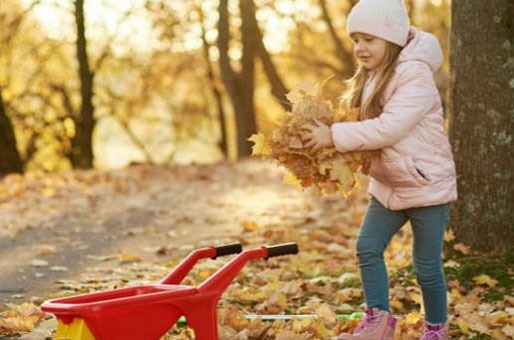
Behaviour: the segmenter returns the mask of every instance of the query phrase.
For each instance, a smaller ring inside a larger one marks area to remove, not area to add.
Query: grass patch
[[[455,257],[452,259],[460,264],[457,268],[445,268],[448,280],[458,280],[463,287],[470,289],[476,286],[476,282],[472,279],[480,275],[487,275],[498,282],[494,287],[484,287],[488,289],[483,296],[484,300],[488,302],[502,300],[505,295],[511,294],[514,289],[514,256],[511,255],[504,258],[493,257],[476,258],[478,257]]]

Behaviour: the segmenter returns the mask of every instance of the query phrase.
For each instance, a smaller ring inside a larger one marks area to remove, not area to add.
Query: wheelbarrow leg
[[[200,304],[196,304],[196,306],[186,307],[184,310],[188,326],[194,330],[196,340],[218,340],[218,334],[217,329],[218,325],[217,314],[217,303],[219,299],[219,296],[213,296],[204,301]]]

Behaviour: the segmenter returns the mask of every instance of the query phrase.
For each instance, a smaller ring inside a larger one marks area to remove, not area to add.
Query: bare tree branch
[[[337,34],[332,23],[326,4],[326,0],[318,0],[320,7],[321,7],[323,19],[327,26],[335,48],[336,54],[341,62],[342,66],[338,73],[342,75],[345,79],[346,78],[350,77],[352,73],[352,68],[347,66],[352,64],[352,58],[351,54],[345,49],[343,44],[341,40]]]

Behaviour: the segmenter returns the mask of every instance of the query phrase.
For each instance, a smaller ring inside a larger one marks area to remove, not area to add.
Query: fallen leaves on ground
[[[281,172],[256,162],[248,162],[245,166],[224,164],[202,167],[163,169],[141,166],[112,173],[98,172],[9,176],[0,183],[0,208],[4,212],[11,212],[0,231],[3,236],[15,240],[22,233],[29,233],[28,225],[42,228],[52,215],[62,216],[64,208],[78,208],[82,217],[88,214],[103,221],[92,225],[100,228],[116,215],[128,214],[120,205],[145,207],[150,204],[166,218],[173,218],[174,227],[171,231],[155,219],[136,225],[128,224],[122,234],[129,238],[156,238],[142,250],[124,248],[97,253],[90,253],[92,245],[83,240],[73,242],[75,251],[86,252],[85,258],[100,265],[87,268],[80,274],[70,278],[67,273],[69,268],[53,263],[48,259],[66,250],[65,245],[38,243],[29,264],[35,268],[60,273],[62,278],[55,281],[55,289],[43,299],[159,282],[191,249],[204,246],[207,241],[219,240],[241,242],[246,249],[285,242],[297,242],[300,249],[299,254],[249,262],[232,282],[220,300],[218,311],[220,340],[273,339],[326,339],[354,329],[359,320],[339,320],[338,316],[362,310],[364,301],[355,254],[355,240],[361,218],[366,208],[367,198],[364,192],[357,193],[347,201],[335,196],[322,197],[306,192],[298,192],[280,184]],[[443,261],[449,274],[448,285],[452,339],[512,339],[514,335],[514,301],[512,289],[512,268],[502,280],[478,269],[454,254]],[[385,255],[391,281],[392,311],[400,317],[396,339],[419,339],[422,331],[421,294],[411,270],[412,237],[410,228],[404,227],[394,238]],[[40,311],[36,304],[28,303],[10,304],[0,315],[0,335],[24,334],[32,339],[44,338],[55,320]],[[229,259],[220,259],[200,261],[183,284],[197,285],[209,277]],[[164,339],[194,339],[194,332],[186,327],[173,327]],[[308,315],[312,317],[270,321],[246,316],[267,314],[288,315]],[[456,242],[450,232],[446,237],[449,249],[469,254],[469,248]],[[69,215],[75,222],[67,228],[83,231],[91,220]],[[211,238],[204,238],[192,228],[201,224],[210,225]],[[178,189],[163,190],[163,182],[175,173],[174,182],[181,181]],[[190,233],[195,243],[176,245],[171,242]],[[199,196],[207,192],[221,192],[231,187],[231,194]],[[146,251],[161,257],[149,262],[143,255]],[[219,227],[221,218],[233,226],[229,229]],[[193,199],[196,205],[180,204],[187,197]],[[16,220],[13,216],[21,210],[28,212]],[[257,177],[269,176],[257,186]],[[108,215],[107,210],[117,208],[116,212]],[[125,220],[118,215],[117,223]],[[220,173],[225,182],[220,185]],[[166,205],[172,212],[165,212]]]

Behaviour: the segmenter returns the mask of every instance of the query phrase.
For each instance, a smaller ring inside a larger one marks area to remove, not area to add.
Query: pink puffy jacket
[[[440,97],[434,81],[434,74],[441,65],[443,57],[439,42],[435,36],[412,28],[409,41],[400,54],[394,75],[384,94],[383,100],[384,106],[382,114],[378,118],[357,122],[333,124],[331,128],[333,140],[336,148],[341,152],[380,149],[380,154],[372,160],[370,170],[371,177],[368,192],[388,209],[397,210],[441,204],[456,200],[457,196],[455,167],[449,141],[445,132],[442,106]],[[375,82],[371,79],[364,87],[363,102],[371,92]]]

